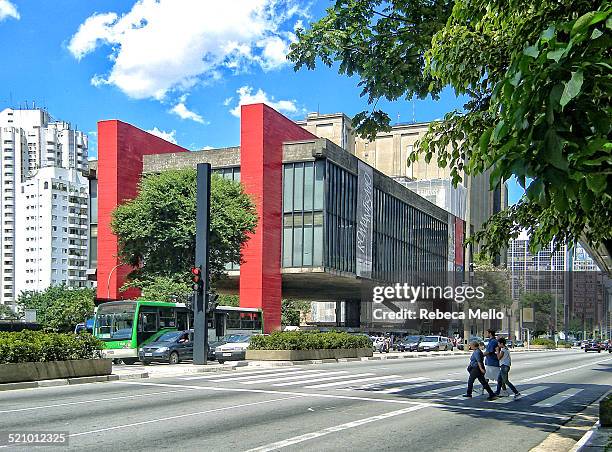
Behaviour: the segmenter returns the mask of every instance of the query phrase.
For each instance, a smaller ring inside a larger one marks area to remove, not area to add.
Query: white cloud
[[[243,86],[237,90],[239,97],[238,103],[234,108],[230,110],[231,114],[237,117],[240,117],[241,106],[246,104],[263,103],[271,107],[280,112],[291,115],[292,114],[298,113],[299,110],[295,100],[282,100],[276,101],[261,89],[257,90],[253,95],[253,88],[249,86]]]
[[[163,131],[159,129],[156,127],[152,128],[154,129],[146,130],[146,131],[151,134],[163,139],[171,143],[176,144],[177,144],[176,137],[176,130],[173,130],[169,132]]]
[[[17,10],[16,6],[7,0],[0,0],[0,21],[2,21],[9,18],[13,18],[19,20],[21,16]]]
[[[227,98],[223,101],[223,105],[225,106],[229,106],[233,99],[233,96],[232,98],[231,96]]]
[[[171,91],[185,92],[202,81],[217,79],[227,72],[243,72],[255,67],[270,70],[286,64],[285,56],[293,34],[289,31],[296,17],[304,17],[305,13],[295,0],[232,0],[229,8],[227,2],[206,2],[199,0],[138,0],[128,13],[121,15],[111,12],[89,16],[72,37],[68,48],[75,58],[80,59],[102,45],[110,46],[110,58],[113,64],[109,73],[95,76],[91,82],[99,85],[103,82],[114,85],[133,98],[150,98],[163,99]]]
[[[185,104],[187,97],[186,95],[182,95],[178,101],[180,102],[170,109],[170,113],[173,113],[178,116],[182,119],[190,119],[201,124],[208,124],[208,122],[203,120],[205,119],[194,111],[189,110]]]

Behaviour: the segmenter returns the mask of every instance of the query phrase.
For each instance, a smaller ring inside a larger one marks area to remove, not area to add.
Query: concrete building
[[[396,179],[405,185],[412,181],[431,181],[437,191],[442,192],[448,190],[434,181],[443,180],[450,181],[450,168],[439,168],[435,156],[428,162],[422,157],[408,165],[408,159],[418,141],[422,138],[428,129],[429,123],[400,124],[392,125],[390,132],[380,132],[373,142],[357,136],[352,128],[350,119],[344,113],[326,114],[310,113],[305,120],[295,122],[317,136],[328,139],[388,176]],[[502,184],[494,190],[489,190],[489,171],[474,177],[470,177],[471,225],[472,231],[478,231],[491,216],[508,206],[508,196],[506,184]],[[467,177],[463,174],[464,182],[457,187],[454,194],[449,193],[446,197],[440,193],[431,200],[441,202],[440,207],[463,206],[467,203]],[[497,264],[505,262],[505,252],[500,255]],[[408,187],[419,189],[419,185],[413,185]],[[458,207],[453,213],[457,214]],[[477,246],[474,251],[479,251]],[[458,198],[452,201],[452,197]]]
[[[595,336],[610,337],[610,301],[612,293],[608,276],[602,271],[581,244],[574,247],[568,247],[564,244],[557,249],[551,244],[534,254],[529,251],[529,238],[525,230],[518,238],[511,241],[508,249],[507,264],[511,275],[512,291],[515,311],[520,314],[519,310],[521,297],[524,293],[550,293],[558,307],[557,321],[558,331],[564,331],[566,322],[569,330],[580,330],[583,336]],[[519,333],[521,319],[517,315],[514,330]]]
[[[0,180],[3,192],[0,204],[2,255],[2,289],[0,293],[0,303],[11,305],[22,290],[41,290],[52,284],[64,284],[81,288],[83,281],[82,253],[87,251],[87,239],[83,241],[81,230],[87,218],[87,182],[83,175],[87,170],[87,135],[75,129],[67,122],[54,120],[44,109],[32,109],[20,110],[8,108],[0,112],[0,151],[2,169]]]
[[[194,166],[205,161],[225,177],[240,181],[255,201],[259,221],[255,232],[243,249],[244,264],[229,271],[229,277],[216,289],[239,293],[241,306],[263,308],[266,332],[280,327],[280,302],[282,297],[334,302],[340,304],[338,326],[397,331],[411,329],[408,324],[377,322],[371,316],[371,303],[362,297],[362,291],[369,282],[410,282],[414,284],[445,285],[458,268],[463,268],[463,221],[418,195],[327,139],[316,137],[266,105],[242,105],[240,147],[191,152],[120,121],[102,121],[98,123],[99,155],[97,172],[99,184],[97,294],[99,300],[133,297],[138,293],[119,292],[130,269],[117,260],[118,240],[110,231],[111,213],[119,203],[136,196],[140,174]],[[433,322],[418,325],[419,329],[435,331],[448,330],[447,326]],[[453,300],[441,299],[435,301],[446,305]],[[342,133],[332,128],[330,134]]]

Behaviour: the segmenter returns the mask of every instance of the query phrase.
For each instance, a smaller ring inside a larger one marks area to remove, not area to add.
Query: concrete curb
[[[0,391],[46,387],[52,387],[81,384],[113,381],[133,379],[147,378],[150,376],[146,371],[141,373],[137,373],[121,375],[114,374],[99,376],[79,377],[63,379],[55,379],[26,382],[8,383],[0,384]]]

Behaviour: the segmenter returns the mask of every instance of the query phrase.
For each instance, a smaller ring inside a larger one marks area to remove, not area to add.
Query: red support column
[[[118,241],[111,229],[112,212],[120,204],[136,196],[143,168],[143,155],[178,152],[186,152],[187,150],[128,124],[117,120],[98,121],[98,253],[97,276],[97,298],[103,300],[133,298],[139,295],[138,290],[119,291],[131,269],[127,266],[119,266],[118,253]]]
[[[255,234],[249,240],[243,250],[244,263],[240,267],[240,306],[262,308],[264,312],[264,328],[266,333],[280,329],[281,321],[281,273],[282,201],[282,142],[317,138],[265,104],[242,105],[241,112],[241,181],[255,202],[259,219]]]

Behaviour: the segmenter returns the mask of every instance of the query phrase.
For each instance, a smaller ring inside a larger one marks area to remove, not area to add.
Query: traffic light
[[[193,267],[191,270],[193,287],[193,291],[198,294],[202,292],[203,290],[204,284],[202,276],[202,271],[201,267]]]

